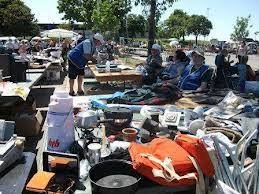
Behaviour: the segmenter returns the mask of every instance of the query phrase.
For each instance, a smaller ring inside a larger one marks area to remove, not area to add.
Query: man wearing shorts
[[[83,83],[85,65],[87,64],[89,60],[93,60],[93,54],[94,54],[97,47],[101,46],[104,42],[103,36],[101,34],[97,33],[92,37],[94,38],[84,40],[71,50],[68,55],[68,61],[69,69],[68,67],[69,83],[70,88],[69,93],[69,95],[74,96],[77,94],[74,91],[74,81],[77,77],[78,85],[77,95],[84,95],[84,93],[82,87],[82,81]]]

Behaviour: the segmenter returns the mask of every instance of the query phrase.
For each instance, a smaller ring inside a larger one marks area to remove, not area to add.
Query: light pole
[[[207,8],[207,19],[209,19],[209,16],[210,8]]]
[[[259,33],[259,31],[258,31],[254,33],[255,35],[255,40],[256,42],[256,37]]]

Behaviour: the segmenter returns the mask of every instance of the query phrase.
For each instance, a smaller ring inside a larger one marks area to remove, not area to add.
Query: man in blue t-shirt
[[[74,81],[77,77],[78,84],[78,88],[77,93],[79,95],[84,95],[84,93],[82,87],[82,81],[83,83],[85,65],[90,61],[94,60],[93,55],[98,47],[100,47],[104,42],[103,36],[101,34],[97,33],[92,37],[94,38],[90,39],[87,39],[81,42],[68,53],[68,62],[69,66],[68,70],[69,78],[69,82],[70,88],[69,93],[71,96],[75,96],[76,94],[74,91]]]

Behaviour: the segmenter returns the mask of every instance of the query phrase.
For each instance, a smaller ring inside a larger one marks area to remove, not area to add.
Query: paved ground
[[[259,55],[249,55],[249,57],[248,64],[255,70],[259,70]],[[206,64],[213,65],[211,64],[215,64],[215,60],[216,54],[207,53],[205,54],[206,60]],[[236,57],[234,56],[236,55],[231,55],[231,59],[229,60],[234,60],[234,63],[238,62],[237,61]]]

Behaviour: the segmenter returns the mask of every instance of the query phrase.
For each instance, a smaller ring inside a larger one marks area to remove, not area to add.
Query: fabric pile
[[[143,105],[162,105],[176,100],[180,98],[181,94],[180,89],[176,86],[172,84],[168,83],[161,83],[157,84],[153,84],[152,86],[143,86],[143,87],[139,89],[135,89],[128,91],[124,92],[123,95],[119,96],[113,98],[108,100],[108,103],[121,104]]]

